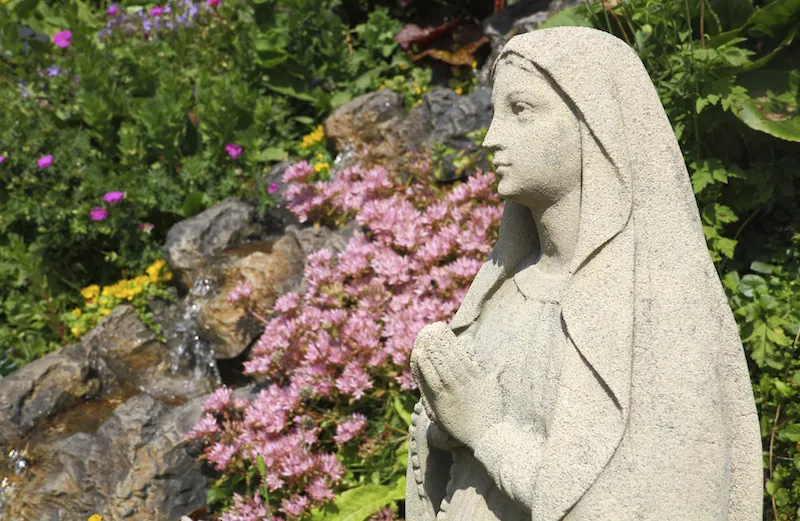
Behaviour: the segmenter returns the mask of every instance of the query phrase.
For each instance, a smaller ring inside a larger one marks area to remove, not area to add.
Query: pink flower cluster
[[[344,472],[333,452],[341,445],[360,444],[371,427],[366,417],[353,410],[367,411],[383,404],[380,392],[390,388],[414,389],[409,367],[410,352],[417,333],[427,323],[450,319],[495,241],[503,206],[491,189],[495,174],[477,172],[464,183],[447,189],[416,182],[403,183],[383,168],[351,167],[333,176],[330,181],[314,183],[312,166],[304,161],[287,168],[284,176],[286,204],[302,221],[329,218],[340,220],[354,218],[364,231],[356,233],[338,256],[328,249],[310,254],[305,269],[305,293],[290,292],[279,297],[273,307],[275,316],[269,320],[243,368],[246,374],[263,376],[271,385],[247,406],[231,403],[229,391],[218,391],[205,407],[207,414],[186,438],[206,438],[205,458],[219,470],[232,476],[239,472],[235,461],[253,464],[259,454],[264,458],[268,472],[263,484],[269,488],[271,500],[289,520],[334,497],[332,490]],[[264,506],[258,497],[237,499],[226,521],[256,519],[249,515]],[[326,410],[309,412],[309,403],[331,403]]]

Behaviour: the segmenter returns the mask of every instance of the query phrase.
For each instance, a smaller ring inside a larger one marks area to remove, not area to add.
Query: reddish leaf
[[[494,0],[494,12],[496,13],[503,9],[505,6],[505,0]]]
[[[408,50],[412,45],[417,44],[423,46],[432,42],[441,37],[461,23],[461,18],[457,18],[449,22],[436,27],[429,27],[423,28],[413,24],[408,24],[394,36],[394,40],[405,50]]]
[[[428,49],[414,56],[411,60],[416,61],[426,56],[439,60],[454,66],[467,65],[471,65],[475,59],[473,53],[490,40],[486,35],[481,38],[468,44],[454,52],[438,49]]]

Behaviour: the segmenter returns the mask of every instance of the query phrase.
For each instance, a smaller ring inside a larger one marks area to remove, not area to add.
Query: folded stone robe
[[[591,28],[561,27],[514,36],[497,60],[511,53],[521,56],[546,73],[568,98],[582,123],[582,194],[578,244],[561,310],[571,352],[563,368],[551,425],[541,448],[516,446],[510,460],[537,461],[533,490],[514,494],[512,485],[503,489],[529,512],[532,521],[758,521],[762,520],[763,479],[760,431],[744,353],[735,323],[706,246],[690,181],[677,141],[653,85],[638,56],[618,38]],[[478,318],[484,303],[521,262],[538,251],[538,233],[529,209],[507,200],[497,243],[449,326],[459,335]],[[409,464],[406,515],[408,521],[434,520],[450,474],[449,453],[431,446],[420,426],[412,432],[411,456],[417,464]],[[502,472],[513,477],[513,467]]]

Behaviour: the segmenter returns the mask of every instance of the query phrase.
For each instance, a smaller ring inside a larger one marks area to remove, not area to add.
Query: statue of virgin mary
[[[499,195],[506,201],[498,241],[450,324],[429,324],[418,335],[412,353],[412,372],[423,396],[412,419],[406,505],[407,521],[761,521],[763,497],[762,453],[759,426],[741,339],[707,249],[683,156],[650,78],[636,54],[616,37],[590,28],[561,27],[516,36],[504,47],[492,71],[494,116],[483,145],[494,153]]]

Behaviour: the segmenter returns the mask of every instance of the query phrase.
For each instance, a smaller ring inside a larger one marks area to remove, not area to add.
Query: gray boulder
[[[191,287],[194,280],[212,270],[215,258],[228,248],[236,246],[251,240],[262,239],[264,235],[264,229],[258,221],[255,208],[237,199],[227,199],[197,215],[175,224],[168,232],[163,250],[170,267],[179,277],[180,282],[187,288]]]

